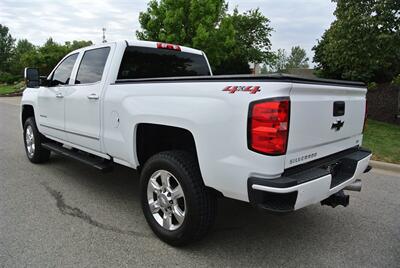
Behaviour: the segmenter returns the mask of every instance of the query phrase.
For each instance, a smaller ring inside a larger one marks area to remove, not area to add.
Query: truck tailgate
[[[361,87],[342,86],[294,83],[290,95],[291,105],[289,134],[287,152],[285,163],[285,168],[291,167],[311,161],[361,144],[366,105],[366,88]]]

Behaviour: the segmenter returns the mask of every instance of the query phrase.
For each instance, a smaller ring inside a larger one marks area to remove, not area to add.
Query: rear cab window
[[[144,47],[129,46],[126,49],[122,60],[118,74],[118,80],[129,79],[154,78],[167,77],[198,76],[207,76],[211,75],[208,64],[204,56],[202,55],[173,50]]]

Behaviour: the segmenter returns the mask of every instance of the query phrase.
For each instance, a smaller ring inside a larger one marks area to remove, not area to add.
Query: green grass
[[[12,93],[19,91],[20,91],[23,86],[23,84],[19,83],[15,85],[10,85],[0,84],[0,96],[5,94]]]
[[[373,159],[375,160],[393,163],[400,164],[400,126],[395,125],[381,122],[373,120],[368,120],[364,136],[363,146],[372,150],[373,154]]]
[[[1,95],[14,92],[16,89],[15,90],[14,85],[0,85],[0,95]]]

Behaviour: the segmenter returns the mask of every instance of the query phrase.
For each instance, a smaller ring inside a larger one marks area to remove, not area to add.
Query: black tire
[[[45,137],[38,131],[34,117],[29,117],[24,123],[23,139],[24,141],[25,148],[26,154],[29,160],[33,163],[42,163],[48,161],[51,153],[50,151],[42,147],[42,143],[45,139]],[[26,135],[28,128],[32,130],[33,135],[34,151],[32,152],[28,152],[28,149]]]
[[[215,221],[216,209],[216,196],[204,185],[196,159],[189,153],[182,151],[166,151],[153,156],[145,164],[141,173],[140,182],[141,204],[144,215],[153,232],[163,241],[173,246],[182,246],[203,238],[210,229]],[[179,183],[183,190],[185,201],[185,217],[179,228],[175,230],[167,230],[158,223],[150,210],[147,192],[148,183],[152,175],[159,170],[164,170],[172,174]]]

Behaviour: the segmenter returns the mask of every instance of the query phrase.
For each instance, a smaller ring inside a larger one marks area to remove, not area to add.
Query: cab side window
[[[74,84],[84,84],[93,83],[101,81],[105,65],[110,51],[110,47],[105,47],[91,50],[85,52],[79,67],[76,79]]]
[[[64,85],[68,84],[70,79],[73,68],[75,63],[78,56],[78,53],[71,55],[64,59],[54,72],[52,76],[51,82],[51,86]]]

